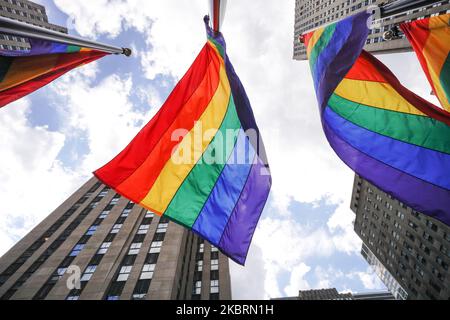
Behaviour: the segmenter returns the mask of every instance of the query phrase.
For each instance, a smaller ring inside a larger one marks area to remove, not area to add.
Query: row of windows
[[[95,232],[100,224],[105,220],[101,217],[100,219],[101,213],[94,222],[88,229],[85,233],[77,243],[72,249],[68,255],[58,267],[52,275],[36,294],[32,299],[38,300],[45,299],[48,294],[62,276],[61,274],[60,274],[62,270],[66,271],[66,270],[72,262],[81,252],[84,248],[86,244]],[[88,209],[92,210],[106,195],[110,189],[109,187],[104,187],[101,193],[98,194],[89,205]]]
[[[77,208],[89,198],[85,194],[67,211],[54,223],[50,227],[44,234],[40,237],[11,265],[0,275],[0,286],[4,284],[9,277],[17,271],[33,254],[37,250],[65,223],[72,214],[76,212]],[[96,183],[88,192],[89,193],[95,191],[100,185],[100,183]],[[55,242],[50,246],[56,247]]]
[[[128,250],[127,254],[122,260],[121,265],[115,278],[108,289],[105,299],[108,300],[119,300],[121,294],[127,280],[132,271],[135,260],[142,247],[145,236],[148,232],[154,215],[151,211],[147,211],[139,226],[136,234]],[[138,280],[134,289],[132,298],[137,300],[140,299],[144,299],[150,286],[164,238],[164,235],[167,229],[167,223],[164,228],[164,223],[159,223],[153,240],[143,266]]]
[[[81,290],[77,290],[75,289],[70,292],[66,299],[67,300],[78,300],[82,292],[82,290],[90,279],[91,279],[97,267],[100,263],[103,257],[107,252],[111,245],[117,233],[117,226],[119,221],[122,225],[128,214],[124,216],[124,212],[129,209],[124,209],[119,217],[113,227],[105,238],[103,242],[85,270],[81,278],[82,286]]]
[[[10,299],[14,294],[28,279],[59,247],[70,235],[81,222],[89,213],[93,209],[86,208],[77,216],[61,234],[40,256],[25,272],[14,284],[0,299]],[[40,239],[39,239],[28,249],[24,253],[19,259],[21,259],[19,263],[15,263],[6,270],[10,269],[9,272],[13,271],[13,272],[2,277],[2,281],[4,281],[12,275],[42,244],[46,242],[51,235],[76,211],[80,204],[86,201],[93,192],[102,184],[98,181],[79,201],[53,224]]]

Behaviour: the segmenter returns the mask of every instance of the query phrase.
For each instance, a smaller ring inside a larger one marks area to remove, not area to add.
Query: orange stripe
[[[193,128],[195,123],[201,116],[207,107],[219,85],[219,69],[223,62],[209,44],[208,47],[208,54],[210,55],[212,62],[207,69],[205,77],[189,100],[185,104],[170,127],[167,129],[141,166],[134,171],[131,175],[116,187],[116,191],[125,193],[136,202],[140,202],[149,192],[160,173],[171,156],[174,149],[181,141],[182,137],[177,141],[172,141],[172,135],[175,130],[180,129],[185,129],[184,135]]]
[[[28,57],[20,57],[14,58],[13,62],[10,67],[7,74],[3,80],[0,84],[0,92],[10,89],[14,87],[25,83],[48,73],[52,71],[55,67],[59,58],[59,54],[51,54],[53,55],[48,55]]]

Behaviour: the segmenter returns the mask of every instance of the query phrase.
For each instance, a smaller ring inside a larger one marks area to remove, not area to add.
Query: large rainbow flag
[[[450,14],[445,14],[418,20],[400,25],[416,53],[434,92],[438,98],[443,108],[450,112]]]
[[[305,35],[305,42],[320,108],[323,129],[330,144],[341,159],[360,176],[414,209],[450,225],[450,115],[442,109],[426,101],[404,87],[400,83],[387,67],[369,53],[362,50],[368,34],[367,20],[371,17],[364,12]]]
[[[0,108],[41,88],[76,67],[96,60],[108,54],[103,52],[86,48],[30,38],[31,49],[27,51],[21,50],[0,50]]]
[[[191,67],[177,85],[157,114],[138,134],[124,150],[110,162],[94,173],[97,178],[127,198],[154,212],[188,228],[219,248],[222,252],[239,264],[244,264],[253,234],[268,196],[271,185],[271,178],[259,132],[245,91],[226,53],[226,46],[223,36],[212,31],[209,26],[209,19],[205,18],[208,40]]]

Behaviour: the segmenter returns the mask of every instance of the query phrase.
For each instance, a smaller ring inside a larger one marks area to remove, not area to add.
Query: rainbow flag
[[[329,143],[341,159],[358,174],[381,189],[414,209],[450,225],[450,117],[447,112],[421,98],[401,85],[389,69],[369,53],[362,50],[368,34],[367,21],[370,17],[364,12],[308,34],[304,37],[319,103],[323,128]]]
[[[443,108],[450,112],[450,14],[445,14],[401,24],[400,27],[407,37],[418,57],[424,71],[431,85],[433,91],[438,98]]]
[[[0,50],[0,108],[37,90],[53,81],[76,67],[96,60],[108,54],[100,51],[41,40],[35,39],[29,39],[31,49],[27,51]]]
[[[138,134],[124,150],[105,166],[93,173],[97,178],[120,194],[136,203],[193,231],[217,247],[225,254],[238,263],[244,265],[253,234],[268,196],[271,185],[271,178],[259,132],[245,91],[226,54],[225,40],[220,33],[216,35],[209,27],[209,19],[205,18],[208,40],[191,67],[177,85],[157,114]]]

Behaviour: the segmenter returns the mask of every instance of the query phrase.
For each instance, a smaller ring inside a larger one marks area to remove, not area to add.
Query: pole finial
[[[129,48],[122,48],[123,50],[122,54],[123,54],[128,57],[130,57],[132,53],[132,50]]]

